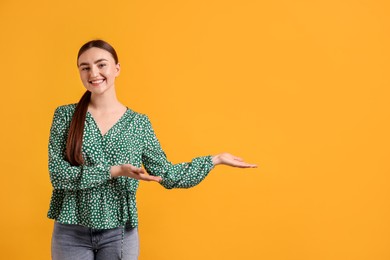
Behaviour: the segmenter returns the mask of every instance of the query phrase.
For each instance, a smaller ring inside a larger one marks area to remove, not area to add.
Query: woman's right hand
[[[154,176],[147,174],[145,170],[143,168],[139,168],[134,166],[130,164],[121,164],[123,165],[112,166],[110,170],[111,174],[111,177],[116,178],[114,177],[124,176],[138,180],[149,181],[161,182],[162,178],[158,176]]]

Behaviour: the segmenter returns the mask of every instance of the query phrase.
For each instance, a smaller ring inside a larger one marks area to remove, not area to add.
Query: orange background
[[[2,124],[0,138],[2,174],[0,188],[1,227],[0,250],[2,259],[49,259],[52,222],[46,218],[51,192],[47,163],[47,146],[49,130],[54,110],[59,105],[76,102],[84,91],[76,67],[76,55],[79,47],[88,40],[101,37],[111,43],[118,52],[122,70],[116,84],[119,99],[133,110],[148,114],[169,159],[175,162],[189,161],[193,157],[227,151],[259,164],[260,168],[243,170],[219,166],[198,186],[189,190],[166,190],[154,183],[142,183],[137,196],[140,216],[141,260],[243,259],[290,260],[386,260],[390,259],[389,121],[390,5],[386,0],[260,1],[241,0],[131,1],[58,1],[40,0],[34,1],[2,0],[0,4],[1,95],[0,110]]]

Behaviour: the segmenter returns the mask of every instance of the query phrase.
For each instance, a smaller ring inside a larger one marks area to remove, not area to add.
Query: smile
[[[89,81],[89,83],[94,84],[99,84],[103,82],[105,80],[103,79],[98,79],[100,80],[95,80]]]

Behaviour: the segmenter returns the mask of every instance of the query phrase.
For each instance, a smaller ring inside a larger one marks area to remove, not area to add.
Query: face
[[[119,76],[120,68],[119,64],[116,64],[114,59],[111,54],[107,51],[103,49],[93,47],[81,54],[78,60],[78,66],[81,80],[86,89],[90,91],[93,94],[104,94],[107,90],[114,89],[115,78]]]

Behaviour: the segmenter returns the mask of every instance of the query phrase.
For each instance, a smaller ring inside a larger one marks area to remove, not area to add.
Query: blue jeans
[[[93,229],[79,225],[75,225],[61,224],[55,221],[52,238],[51,251],[53,260],[114,260],[118,259],[127,260],[137,260],[139,253],[139,246],[138,229],[129,227],[124,228],[120,227],[112,229],[107,229],[103,230],[99,229]]]

